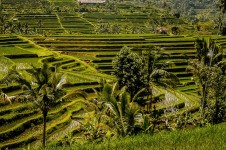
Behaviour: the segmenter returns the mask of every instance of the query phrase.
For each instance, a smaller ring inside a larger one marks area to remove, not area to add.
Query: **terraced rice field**
[[[112,61],[123,46],[128,46],[135,52],[140,54],[144,50],[149,50],[153,45],[161,48],[170,56],[161,59],[160,64],[166,63],[170,65],[165,69],[179,76],[180,82],[174,92],[170,89],[154,88],[154,96],[161,100],[154,103],[158,110],[170,109],[176,107],[180,113],[196,111],[198,107],[197,87],[191,79],[192,74],[186,71],[188,60],[196,57],[195,44],[195,37],[174,36],[147,34],[121,34],[117,35],[109,34],[92,34],[99,23],[108,24],[115,22],[120,25],[128,25],[144,27],[147,19],[161,19],[170,22],[180,24],[186,24],[182,20],[173,18],[169,16],[161,16],[156,12],[152,12],[156,18],[151,18],[140,5],[131,5],[129,1],[117,4],[120,10],[126,11],[122,13],[116,13],[112,11],[94,12],[83,12],[68,10],[62,6],[62,0],[49,0],[54,7],[51,13],[46,12],[42,5],[37,3],[30,5],[30,9],[26,8],[17,11],[25,0],[18,0],[15,4],[13,0],[8,0],[3,2],[4,10],[10,12],[7,16],[8,21],[16,18],[15,23],[19,23],[27,24],[32,35],[25,35],[21,36],[12,34],[8,35],[0,35],[0,79],[6,74],[9,68],[15,65],[18,70],[29,69],[32,65],[39,66],[43,61],[47,61],[49,65],[57,66],[60,72],[67,73],[69,83],[66,88],[68,91],[75,90],[84,90],[88,93],[88,100],[97,97],[91,89],[100,87],[99,82],[104,79],[110,82],[116,79],[113,75]],[[42,120],[40,112],[30,103],[23,103],[15,102],[9,106],[0,101],[0,149],[13,148],[30,144],[33,148],[39,146],[41,142],[42,126]],[[79,102],[79,97],[70,101],[58,104],[48,115],[47,131],[48,135],[49,143],[62,140],[67,134],[78,130],[79,123],[76,120],[80,117],[80,111],[84,111],[85,105]],[[0,89],[9,96],[14,96],[23,93],[18,85],[0,85]],[[224,49],[226,48],[226,37],[213,37],[220,46]],[[74,0],[66,0],[65,4],[74,6]],[[150,33],[147,29],[146,33]],[[134,12],[130,11],[137,10]]]
[[[79,4],[75,1],[64,1],[46,0],[29,3],[29,1],[25,0],[20,0],[16,2],[10,0],[8,1],[3,1],[3,13],[6,17],[6,21],[10,21],[17,26],[20,22],[21,26],[27,26],[29,34],[49,35],[62,34],[88,34],[95,33],[98,26],[102,24],[108,25],[113,24],[117,25],[116,29],[117,28],[121,28],[119,30],[124,33],[132,32],[133,33],[146,33],[155,32],[155,28],[151,27],[150,22],[159,22],[159,24],[166,22],[171,26],[176,25],[186,25],[186,27],[191,26],[181,19],[176,18],[171,15],[167,14],[166,15],[164,11],[160,11],[154,8],[150,7],[143,9],[143,4],[138,2],[128,2],[130,1],[119,2],[116,4],[118,9],[116,10],[107,5],[98,5],[96,6]],[[84,6],[85,10],[81,10]]]
[[[16,36],[4,36],[0,38],[1,58],[1,69],[7,69],[13,65],[16,65],[17,69],[21,70],[25,69],[29,69],[31,65],[35,65],[39,66],[40,63],[45,60],[50,65],[59,67],[59,70],[65,73],[68,72],[68,76],[67,76],[69,83],[67,86],[67,91],[74,90],[85,90],[89,93],[91,90],[90,89],[99,87],[99,83],[100,79],[105,79],[109,80],[113,79],[113,77],[99,73],[93,68],[76,58],[64,55],[60,55],[54,52],[48,51],[34,44],[30,41]],[[0,122],[0,147],[4,149],[5,147],[14,148],[20,145],[25,145],[34,141],[34,143],[39,143],[42,131],[42,120],[41,115],[37,109],[32,104],[28,103],[23,104],[15,101],[12,105],[7,105],[3,102],[0,102],[0,115],[1,113]],[[62,130],[68,126],[71,126],[76,129],[78,127],[71,125],[71,116],[81,109],[85,107],[84,105],[79,102],[80,97],[75,99],[58,105],[50,112],[47,123],[48,127],[47,131],[49,136],[51,136],[57,132]],[[1,90],[9,96],[14,96],[23,92],[18,85],[7,86],[5,85],[0,85]],[[97,97],[91,93],[88,99]],[[2,75],[6,74],[7,70],[1,71]],[[45,56],[42,54],[46,51]]]
[[[143,50],[148,50],[153,45],[161,47],[163,51],[168,53],[170,57],[162,58],[160,63],[172,62],[174,64],[165,69],[176,74],[180,78],[180,83],[176,91],[154,87],[156,88],[154,93],[155,97],[159,97],[160,101],[156,101],[154,104],[158,110],[171,109],[173,107],[179,108],[177,113],[191,112],[196,111],[198,107],[198,98],[196,90],[196,86],[191,79],[191,74],[186,71],[189,59],[196,57],[194,43],[196,39],[192,37],[153,35],[144,34],[142,35],[85,35],[55,36],[44,37],[38,36],[29,36],[25,37],[17,36],[3,36],[0,38],[1,60],[5,65],[0,65],[3,74],[7,72],[7,68],[16,63],[17,69],[28,69],[32,64],[38,66],[43,60],[47,61],[49,65],[58,66],[60,71],[68,73],[69,83],[66,90],[71,90],[82,89],[88,91],[90,100],[97,96],[92,93],[92,88],[98,88],[100,79],[105,79],[109,81],[114,81],[112,65],[112,61],[122,47],[126,45],[139,54]],[[41,115],[35,107],[34,109],[32,104],[25,104],[16,102],[10,106],[0,102],[1,125],[0,123],[0,147],[4,148],[8,147],[12,148],[30,143],[34,146],[40,145],[41,133],[41,124],[42,122]],[[48,135],[50,138],[50,143],[61,133],[66,136],[66,132],[71,132],[78,129],[77,123],[73,118],[80,109],[87,107],[78,102],[79,98],[71,101],[59,104],[50,112],[48,120]],[[14,96],[23,92],[18,85],[7,86],[5,85],[0,85],[1,89],[9,96]],[[213,37],[221,48],[225,49],[225,37]],[[65,136],[57,138],[59,140]]]
[[[79,36],[52,36],[48,38],[38,37],[29,37],[30,40],[32,40],[39,45],[46,48],[49,48],[55,51],[77,57],[87,62],[103,73],[112,74],[113,72],[112,65],[112,61],[122,47],[125,46],[131,47],[133,51],[140,53],[144,50],[148,50],[152,46],[156,46],[162,48],[165,52],[169,54],[169,57],[161,59],[160,63],[168,63],[174,64],[165,69],[171,72],[175,73],[181,80],[181,86],[185,85],[192,84],[191,89],[194,89],[195,87],[191,80],[191,73],[186,71],[189,59],[195,58],[195,48],[194,46],[195,38],[189,37],[174,36],[150,35],[136,35],[132,36],[122,35],[87,35],[83,35]],[[182,91],[186,91],[186,88],[183,88]],[[189,87],[187,90],[190,91]]]
[[[62,26],[66,31],[67,32],[71,34],[74,33],[84,33],[89,34],[93,32],[93,25],[89,22],[81,17],[80,14],[76,13],[71,14],[69,13],[58,13],[59,20],[61,21]]]

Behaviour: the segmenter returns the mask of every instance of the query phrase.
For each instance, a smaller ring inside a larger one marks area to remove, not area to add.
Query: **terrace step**
[[[178,78],[183,77],[191,77],[192,75],[192,73],[186,72],[174,72],[174,73]]]
[[[102,36],[98,35],[94,36],[95,35],[90,36],[90,35],[75,36],[71,35],[73,36],[52,36],[48,38],[44,37],[32,37],[31,40],[38,41],[36,42],[41,41],[42,41],[50,39],[54,41],[61,41],[65,42],[72,41],[82,41],[80,42],[85,41],[114,41],[118,42],[127,41],[142,41],[146,40],[142,37],[124,36],[126,37],[120,36]]]
[[[0,126],[11,123],[15,121],[25,117],[30,116],[37,113],[39,111],[37,110],[29,110],[31,111],[27,111],[19,112],[20,113],[13,111],[16,112],[12,114],[8,114],[0,117],[0,122],[1,122]]]
[[[118,53],[120,49],[116,48],[102,49],[103,48],[98,49],[94,48],[88,49],[89,48],[84,49],[86,48],[72,48],[67,47],[63,48],[58,48],[54,49],[54,50],[62,52],[72,53],[74,52],[79,53],[77,52],[86,53],[97,53],[106,52],[104,53],[109,52],[116,53],[116,54]]]
[[[179,54],[183,55],[184,53],[184,55],[189,54],[196,54],[196,50],[194,49],[185,49],[187,50],[179,49],[175,49],[171,50],[170,51],[168,50],[164,50],[164,52],[172,54]]]
[[[77,62],[71,62],[73,63],[69,63],[61,65],[61,69],[64,70],[66,70],[74,68],[80,66],[81,64]]]
[[[180,83],[182,83],[182,85],[186,86],[190,85],[194,85],[196,83],[194,81],[188,80],[180,80]]]
[[[198,88],[197,85],[187,85],[189,86],[178,87],[177,89],[181,91],[182,92],[187,92],[194,91]]]
[[[98,69],[99,71],[107,74],[111,74],[110,75],[114,73],[114,70],[112,69]]]
[[[25,41],[23,41],[20,39],[16,39],[11,41],[10,39],[8,40],[9,39],[5,40],[0,40],[0,46],[14,45],[27,44],[29,43]]]
[[[102,58],[111,58],[111,59],[115,57],[117,54],[107,54],[109,55],[103,54],[100,54],[96,55],[96,57],[101,59]]]
[[[55,61],[48,64],[50,64],[54,66],[59,66],[70,63],[75,62],[75,60],[73,59],[61,59],[63,60]]]
[[[91,82],[93,81],[88,81],[90,82],[83,82],[71,84],[67,84],[64,86],[65,88],[74,87],[82,86],[93,85],[99,85],[99,83],[95,81]]]
[[[15,41],[21,41],[21,39],[20,39],[16,36],[1,36],[0,38],[0,42],[4,42],[11,41],[11,42],[13,41],[17,42]]]
[[[194,46],[178,46],[176,47],[172,46],[174,47],[169,46],[165,47],[167,46],[162,47],[165,48],[163,49],[167,51],[174,50],[172,51],[176,50],[180,50],[183,51],[187,50],[190,51],[191,49],[195,49]]]
[[[179,72],[185,72],[187,68],[184,66],[179,67],[181,66],[176,67],[175,65],[175,67],[165,68],[164,70],[168,71],[169,72],[176,72],[174,73]]]
[[[0,107],[1,108],[0,111],[0,115],[2,115],[2,116],[6,114],[9,114],[15,112],[21,112],[28,109],[28,107],[31,107],[29,106],[33,104],[27,103],[29,104],[16,103],[12,103],[14,104],[3,106],[4,107]]]
[[[16,55],[11,54],[9,55],[8,54],[4,55],[4,56],[11,59],[22,58],[38,58],[38,55],[36,54],[14,54]]]
[[[111,65],[97,65],[99,66],[94,67],[103,71],[104,70],[112,70],[113,68],[113,66]]]
[[[106,59],[96,60],[91,61],[94,63],[111,63],[112,61],[112,59],[108,59],[110,58]]]

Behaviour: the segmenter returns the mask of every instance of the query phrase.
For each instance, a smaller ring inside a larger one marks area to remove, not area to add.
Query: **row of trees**
[[[1,21],[0,26],[0,33],[2,34],[17,33],[22,34],[26,34],[30,33],[28,24],[27,23],[23,23],[17,22],[19,23],[11,22],[4,20],[5,21]],[[4,18],[4,16],[0,16],[0,19],[3,20],[2,18]]]
[[[220,34],[225,35],[225,21],[224,16],[226,8],[226,1],[224,0],[215,0],[217,1],[207,0],[198,1],[196,0],[186,0],[182,1],[178,0],[169,0],[167,3],[168,6],[171,7],[173,12],[178,12],[183,16],[189,19],[195,24],[198,22],[202,23],[203,22],[209,23],[209,24],[213,23],[212,27],[216,29],[218,29],[216,33],[219,35]],[[209,10],[207,11],[199,11],[201,10]]]

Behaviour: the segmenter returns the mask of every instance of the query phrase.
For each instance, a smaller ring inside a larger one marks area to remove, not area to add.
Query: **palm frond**
[[[142,113],[136,112],[134,117],[134,121],[136,125],[140,125],[141,126],[144,121],[144,117],[143,117]]]
[[[56,89],[62,89],[63,86],[68,82],[66,77],[61,75],[59,75],[56,79],[56,86],[55,84]]]
[[[105,84],[102,91],[102,97],[104,101],[111,101],[112,93],[112,88],[109,84]]]
[[[145,88],[143,88],[140,90],[133,96],[132,101],[133,102],[138,99],[138,98],[140,95],[141,94],[147,89]]]
[[[29,69],[25,71],[30,74],[32,76],[33,80],[34,83],[38,85],[42,84],[42,81],[40,73],[41,74],[40,70],[42,69],[36,67],[32,65],[32,69]]]
[[[117,116],[117,118],[120,114],[120,113],[117,107],[117,103],[114,104],[109,102],[105,102],[104,104],[111,113],[115,115],[113,116]]]
[[[112,95],[118,91],[119,90],[119,86],[118,82],[115,82],[112,87],[112,91],[111,95]]]
[[[87,99],[88,95],[85,91],[81,91],[80,90],[76,91],[72,91],[68,93],[64,96],[61,98],[64,100],[72,100],[76,98],[81,97],[85,99]]]
[[[100,97],[101,97],[101,93],[99,92],[94,88],[92,88],[92,89],[97,96]]]
[[[121,106],[120,107],[122,115],[124,115],[127,108],[129,102],[128,93],[127,92],[123,92],[122,94],[121,92],[120,99]]]

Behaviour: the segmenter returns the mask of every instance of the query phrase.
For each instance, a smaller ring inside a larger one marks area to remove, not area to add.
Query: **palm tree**
[[[224,27],[224,21],[226,9],[226,0],[220,0],[219,2],[219,6],[221,13],[219,17],[219,24],[218,31],[217,35],[219,35],[222,28],[223,25]]]
[[[224,73],[225,69],[225,61],[223,61],[223,54],[220,50],[216,45],[216,44],[213,40],[209,39],[205,40],[206,39],[197,39],[196,44],[196,48],[197,52],[198,60],[194,60],[190,61],[190,65],[188,69],[192,72],[196,83],[200,86],[201,92],[201,97],[202,95],[200,107],[201,113],[201,118],[204,119],[205,117],[205,109],[207,104],[208,94],[208,90],[210,87],[210,79],[212,75],[212,73],[211,73],[214,69],[214,67],[219,67]]]
[[[146,88],[147,94],[147,101],[149,104],[147,107],[147,111],[149,111],[150,110],[152,106],[152,95],[153,85],[156,85],[166,87],[175,87],[178,82],[179,84],[179,80],[176,75],[165,70],[163,69],[171,62],[164,63],[160,65],[157,65],[157,64],[161,58],[168,57],[168,54],[163,52],[161,48],[159,47],[151,47],[149,50],[144,52],[144,54],[143,54],[146,59],[147,80]],[[149,94],[151,97],[151,99],[149,99]]]
[[[78,94],[85,95],[80,92],[74,92],[66,95],[66,91],[62,87],[67,83],[66,76],[56,72],[56,68],[48,66],[47,63],[43,63],[42,67],[40,68],[39,68],[32,66],[32,68],[21,73],[16,70],[15,67],[11,70],[9,72],[7,76],[3,78],[1,82],[4,83],[8,84],[14,82],[19,84],[24,91],[25,92],[19,96],[22,98],[27,98],[33,102],[40,110],[42,114],[43,118],[43,139],[42,143],[44,148],[46,144],[46,130],[47,116],[50,109],[53,106],[60,101],[75,95],[76,94]]]
[[[0,14],[2,14],[2,8],[3,10],[2,5],[2,0],[0,0]]]
[[[106,83],[103,87],[102,92],[98,94],[98,101],[101,105],[102,106],[105,113],[103,114],[109,116],[113,125],[112,127],[116,128],[118,134],[124,136],[128,134],[133,134],[135,131],[135,127],[141,123],[143,119],[143,116],[139,107],[135,102],[134,103],[135,96],[131,102],[130,93],[126,92],[126,88],[122,88],[120,91],[116,82],[113,86],[112,86]]]

